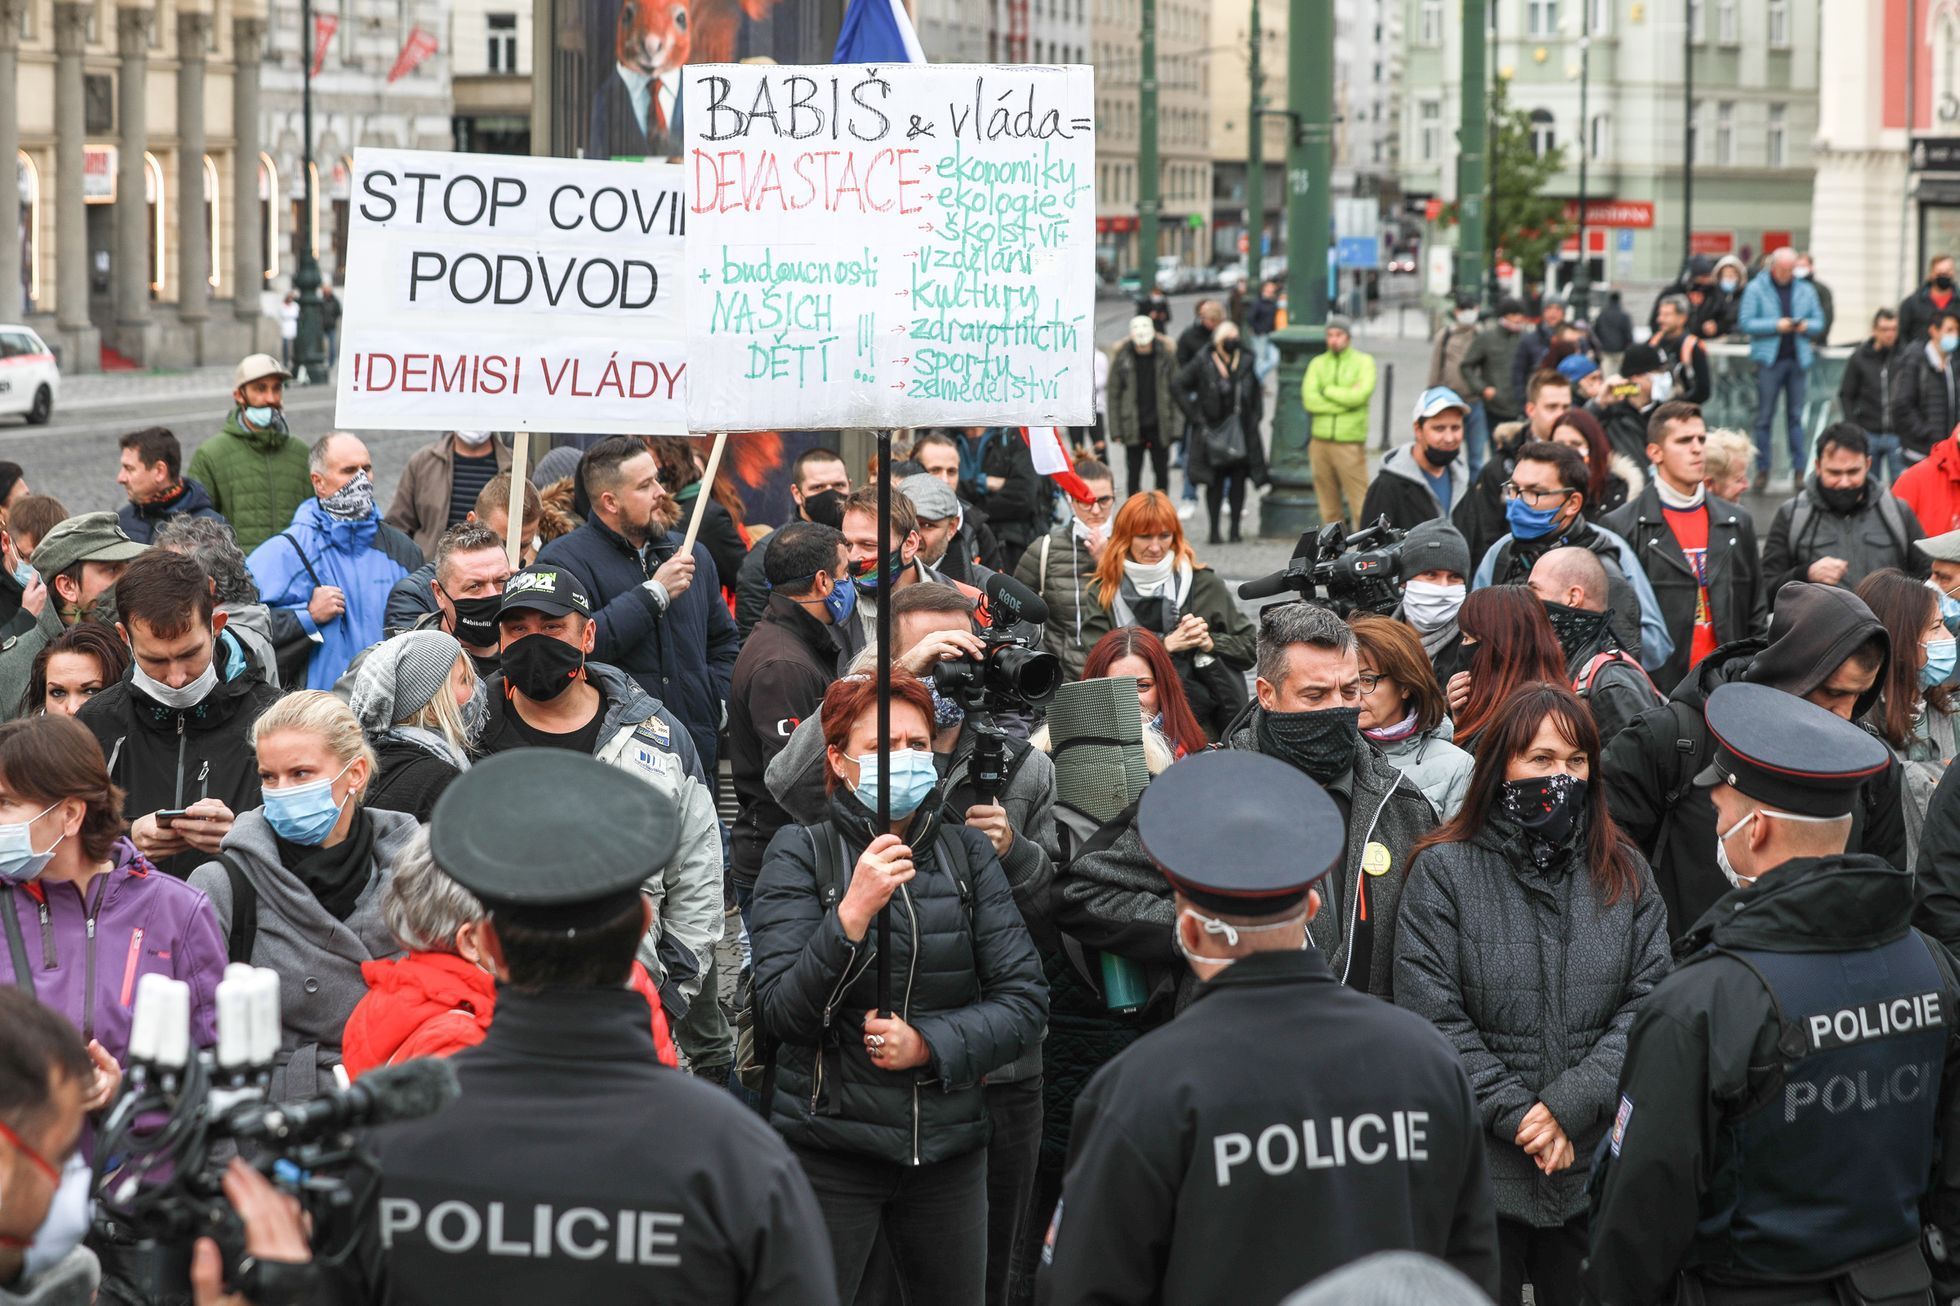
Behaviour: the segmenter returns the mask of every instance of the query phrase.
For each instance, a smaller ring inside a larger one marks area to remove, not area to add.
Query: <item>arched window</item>
[[[279,274],[278,243],[276,233],[277,199],[279,190],[276,166],[269,155],[261,153],[259,157],[258,184],[258,195],[260,210],[259,228],[264,282],[269,283]]]
[[[1556,144],[1553,114],[1548,110],[1541,108],[1532,110],[1529,115],[1531,148],[1534,156],[1542,158],[1556,149]]]
[[[205,211],[205,228],[207,235],[207,282],[213,291],[220,289],[220,239],[219,235],[220,183],[217,167],[210,155],[204,155],[202,160],[203,192]]]
[[[40,292],[39,267],[35,239],[39,228],[40,206],[40,185],[38,171],[31,157],[24,150],[17,154],[17,180],[20,208],[20,242],[21,252],[20,283],[28,305],[38,307]]]
[[[148,208],[148,281],[152,300],[161,299],[164,282],[164,226],[166,205],[162,169],[154,155],[146,151],[144,157],[145,198]]]

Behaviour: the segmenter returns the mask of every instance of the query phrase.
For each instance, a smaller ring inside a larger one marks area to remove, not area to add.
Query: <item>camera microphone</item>
[[[1266,599],[1291,592],[1296,588],[1293,582],[1294,569],[1290,567],[1264,577],[1242,582],[1238,588],[1238,597],[1248,600]]]
[[[438,1112],[459,1097],[460,1090],[453,1066],[447,1060],[419,1059],[369,1072],[345,1090],[290,1103],[251,1105],[240,1109],[227,1119],[228,1132],[237,1139],[272,1142],[287,1146],[354,1129],[422,1118]]]
[[[1049,614],[1048,606],[1038,594],[1011,576],[996,572],[985,583],[985,595],[990,609],[1003,610],[1010,624],[1029,623],[1037,625],[1045,623]]]

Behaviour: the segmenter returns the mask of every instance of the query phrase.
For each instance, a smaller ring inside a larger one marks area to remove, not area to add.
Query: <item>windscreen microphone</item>
[[[990,610],[1003,611],[1011,624],[1028,623],[1039,625],[1047,621],[1049,614],[1048,606],[1040,596],[1021,582],[1003,573],[995,572],[985,583],[985,593]]]
[[[233,1137],[292,1145],[349,1130],[422,1118],[437,1113],[461,1095],[453,1066],[447,1060],[424,1058],[368,1072],[346,1089],[291,1103],[253,1105],[236,1111],[226,1122]]]
[[[1242,582],[1237,591],[1240,598],[1248,600],[1258,600],[1274,597],[1290,591],[1289,579],[1290,571],[1282,570],[1261,578]]]

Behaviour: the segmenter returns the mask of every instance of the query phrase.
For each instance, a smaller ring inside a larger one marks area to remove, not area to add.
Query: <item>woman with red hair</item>
[[[1157,489],[1130,497],[1117,512],[1098,566],[1093,605],[1086,605],[1081,638],[1092,643],[1118,627],[1137,626],[1161,637],[1196,718],[1207,735],[1216,739],[1247,701],[1245,673],[1254,663],[1257,633],[1217,574],[1197,562],[1169,497]]]
[[[1551,442],[1573,448],[1588,465],[1585,516],[1596,523],[1609,512],[1640,496],[1646,487],[1646,473],[1631,459],[1614,451],[1603,427],[1592,413],[1576,406],[1559,419],[1551,435]]]
[[[1147,630],[1129,625],[1101,637],[1086,657],[1082,679],[1128,676],[1137,679],[1141,711],[1146,723],[1165,738],[1177,759],[1205,749],[1209,741],[1192,710],[1163,641]]]
[[[934,702],[924,683],[899,670],[891,679],[887,767],[880,768],[877,685],[870,677],[847,677],[829,686],[821,708],[828,766],[829,816],[816,826],[784,826],[768,846],[752,903],[753,988],[761,1042],[776,1044],[774,1089],[765,1083],[765,1113],[796,1153],[820,1202],[833,1248],[841,1301],[853,1301],[880,1235],[910,1293],[921,1301],[981,1306],[986,1279],[988,1107],[981,1080],[1036,1045],[1047,1016],[1047,989],[1040,962],[991,842],[983,832],[944,820],[933,751]],[[887,905],[891,1015],[880,1015],[872,928]],[[889,826],[876,824],[881,793],[889,809]]]
[[[1500,585],[1474,591],[1466,599],[1458,617],[1465,645],[1472,645],[1469,669],[1452,676],[1447,691],[1457,747],[1475,753],[1479,736],[1515,692],[1532,681],[1567,685],[1564,655],[1541,602],[1526,585]]]

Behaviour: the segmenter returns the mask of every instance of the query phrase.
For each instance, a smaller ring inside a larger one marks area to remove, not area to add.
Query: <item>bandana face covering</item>
[[[1568,660],[1591,645],[1605,626],[1608,616],[1606,612],[1596,613],[1553,602],[1544,602],[1544,607],[1551,625]]]
[[[905,565],[901,547],[890,552],[881,564],[868,561],[851,565],[851,577],[857,589],[875,592],[885,587],[889,579],[898,575]]]
[[[1581,827],[1588,791],[1588,781],[1562,773],[1505,782],[1500,791],[1499,806],[1502,814],[1522,830],[1534,863],[1543,869],[1574,846]]]
[[[329,515],[340,520],[362,520],[372,515],[375,504],[375,488],[368,471],[360,470],[338,490],[320,501],[322,509]]]
[[[1287,761],[1323,785],[1331,783],[1351,769],[1360,741],[1359,708],[1347,707],[1303,712],[1277,712],[1260,709],[1254,734],[1261,752]]]

